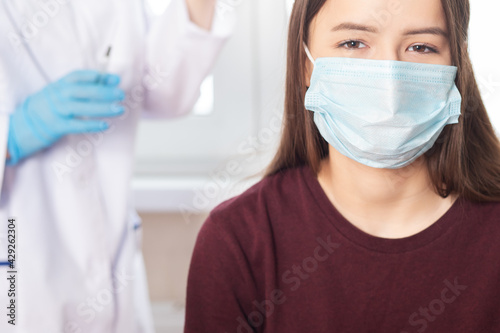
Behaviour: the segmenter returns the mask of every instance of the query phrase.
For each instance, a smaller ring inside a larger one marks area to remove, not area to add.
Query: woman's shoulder
[[[280,230],[286,229],[293,222],[293,218],[288,218],[292,215],[300,215],[300,209],[307,209],[300,203],[307,194],[300,187],[304,185],[306,176],[304,167],[297,167],[280,172],[264,178],[241,194],[223,202],[212,210],[202,227],[198,235],[197,247],[209,252],[214,251],[220,254],[232,256],[243,256],[247,259],[240,262],[250,262],[262,260],[263,256],[272,249],[276,237],[280,237]]]
[[[477,233],[488,235],[488,237],[500,238],[500,202],[496,201],[484,201],[482,202],[469,200],[461,197],[460,201],[459,210],[456,210],[456,218],[461,219],[466,222],[470,234]]]
[[[262,179],[242,193],[221,203],[212,210],[211,215],[224,215],[232,212],[243,213],[249,213],[257,209],[261,209],[279,199],[282,204],[285,204],[287,199],[291,199],[290,196],[294,191],[303,177],[303,171],[308,167],[302,166],[289,169],[286,169]]]
[[[243,229],[261,227],[265,224],[271,224],[271,215],[276,216],[280,216],[279,212],[284,209],[293,209],[299,199],[298,196],[303,195],[301,188],[305,185],[307,174],[310,170],[306,165],[293,168],[287,169],[266,177],[261,180],[239,195],[225,201],[221,203],[212,210],[209,216],[209,220],[227,228],[234,228]]]
[[[500,201],[476,201],[465,198],[460,198],[461,202],[462,212],[465,216],[478,218],[479,217],[490,219],[490,218],[495,220],[498,219],[500,220]]]

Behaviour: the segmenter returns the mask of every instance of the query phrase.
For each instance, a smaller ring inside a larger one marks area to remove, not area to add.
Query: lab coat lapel
[[[27,58],[30,63],[26,64],[29,68],[37,69],[32,62],[36,60],[52,82],[65,75],[74,68],[83,68],[84,64],[82,46],[76,35],[74,22],[69,3],[59,4],[51,6],[45,5],[41,2],[33,0],[26,0],[24,1],[9,1],[9,5],[12,10],[13,17],[16,22],[17,28],[21,33],[21,36],[29,47],[35,59]]]

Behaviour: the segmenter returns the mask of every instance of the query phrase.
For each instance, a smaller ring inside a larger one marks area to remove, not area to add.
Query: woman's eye
[[[340,44],[340,46],[349,49],[358,49],[365,48],[366,46],[365,44],[360,41],[355,40],[351,40]]]
[[[439,53],[435,49],[431,47],[424,44],[417,44],[419,45],[414,45],[409,47],[408,49],[410,52],[425,53]]]

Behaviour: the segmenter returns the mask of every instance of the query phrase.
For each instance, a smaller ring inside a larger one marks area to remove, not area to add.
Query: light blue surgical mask
[[[409,165],[432,147],[446,125],[458,123],[458,119],[461,113],[461,95],[455,84],[457,67],[449,66],[395,61],[358,59],[350,58],[319,58],[315,61],[305,45],[309,59],[315,64],[310,85],[305,98],[305,106],[307,110],[314,111],[314,121],[323,138],[340,153],[362,164],[376,168],[396,169]]]

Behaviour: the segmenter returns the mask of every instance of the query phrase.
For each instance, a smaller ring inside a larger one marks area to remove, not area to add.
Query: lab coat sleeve
[[[14,107],[12,100],[12,93],[10,89],[9,83],[6,70],[5,65],[0,58],[0,158],[2,159],[2,163],[0,163],[0,196],[3,185],[3,180],[7,150],[8,131],[9,125],[9,114],[13,111]]]
[[[3,161],[0,164],[0,197],[1,195],[1,190],[3,186],[3,180],[5,165],[5,163],[7,155],[7,142],[9,122],[9,117],[8,113],[3,113],[3,111],[0,115],[0,153],[2,157]]]
[[[175,118],[189,113],[200,95],[200,85],[211,70],[225,42],[231,33],[235,18],[234,10],[226,12],[222,16],[216,8],[211,32],[204,30],[190,21],[188,10],[185,0],[173,0],[165,12],[151,23],[147,38],[146,61],[146,72],[143,79],[143,84],[145,89],[144,118]]]

